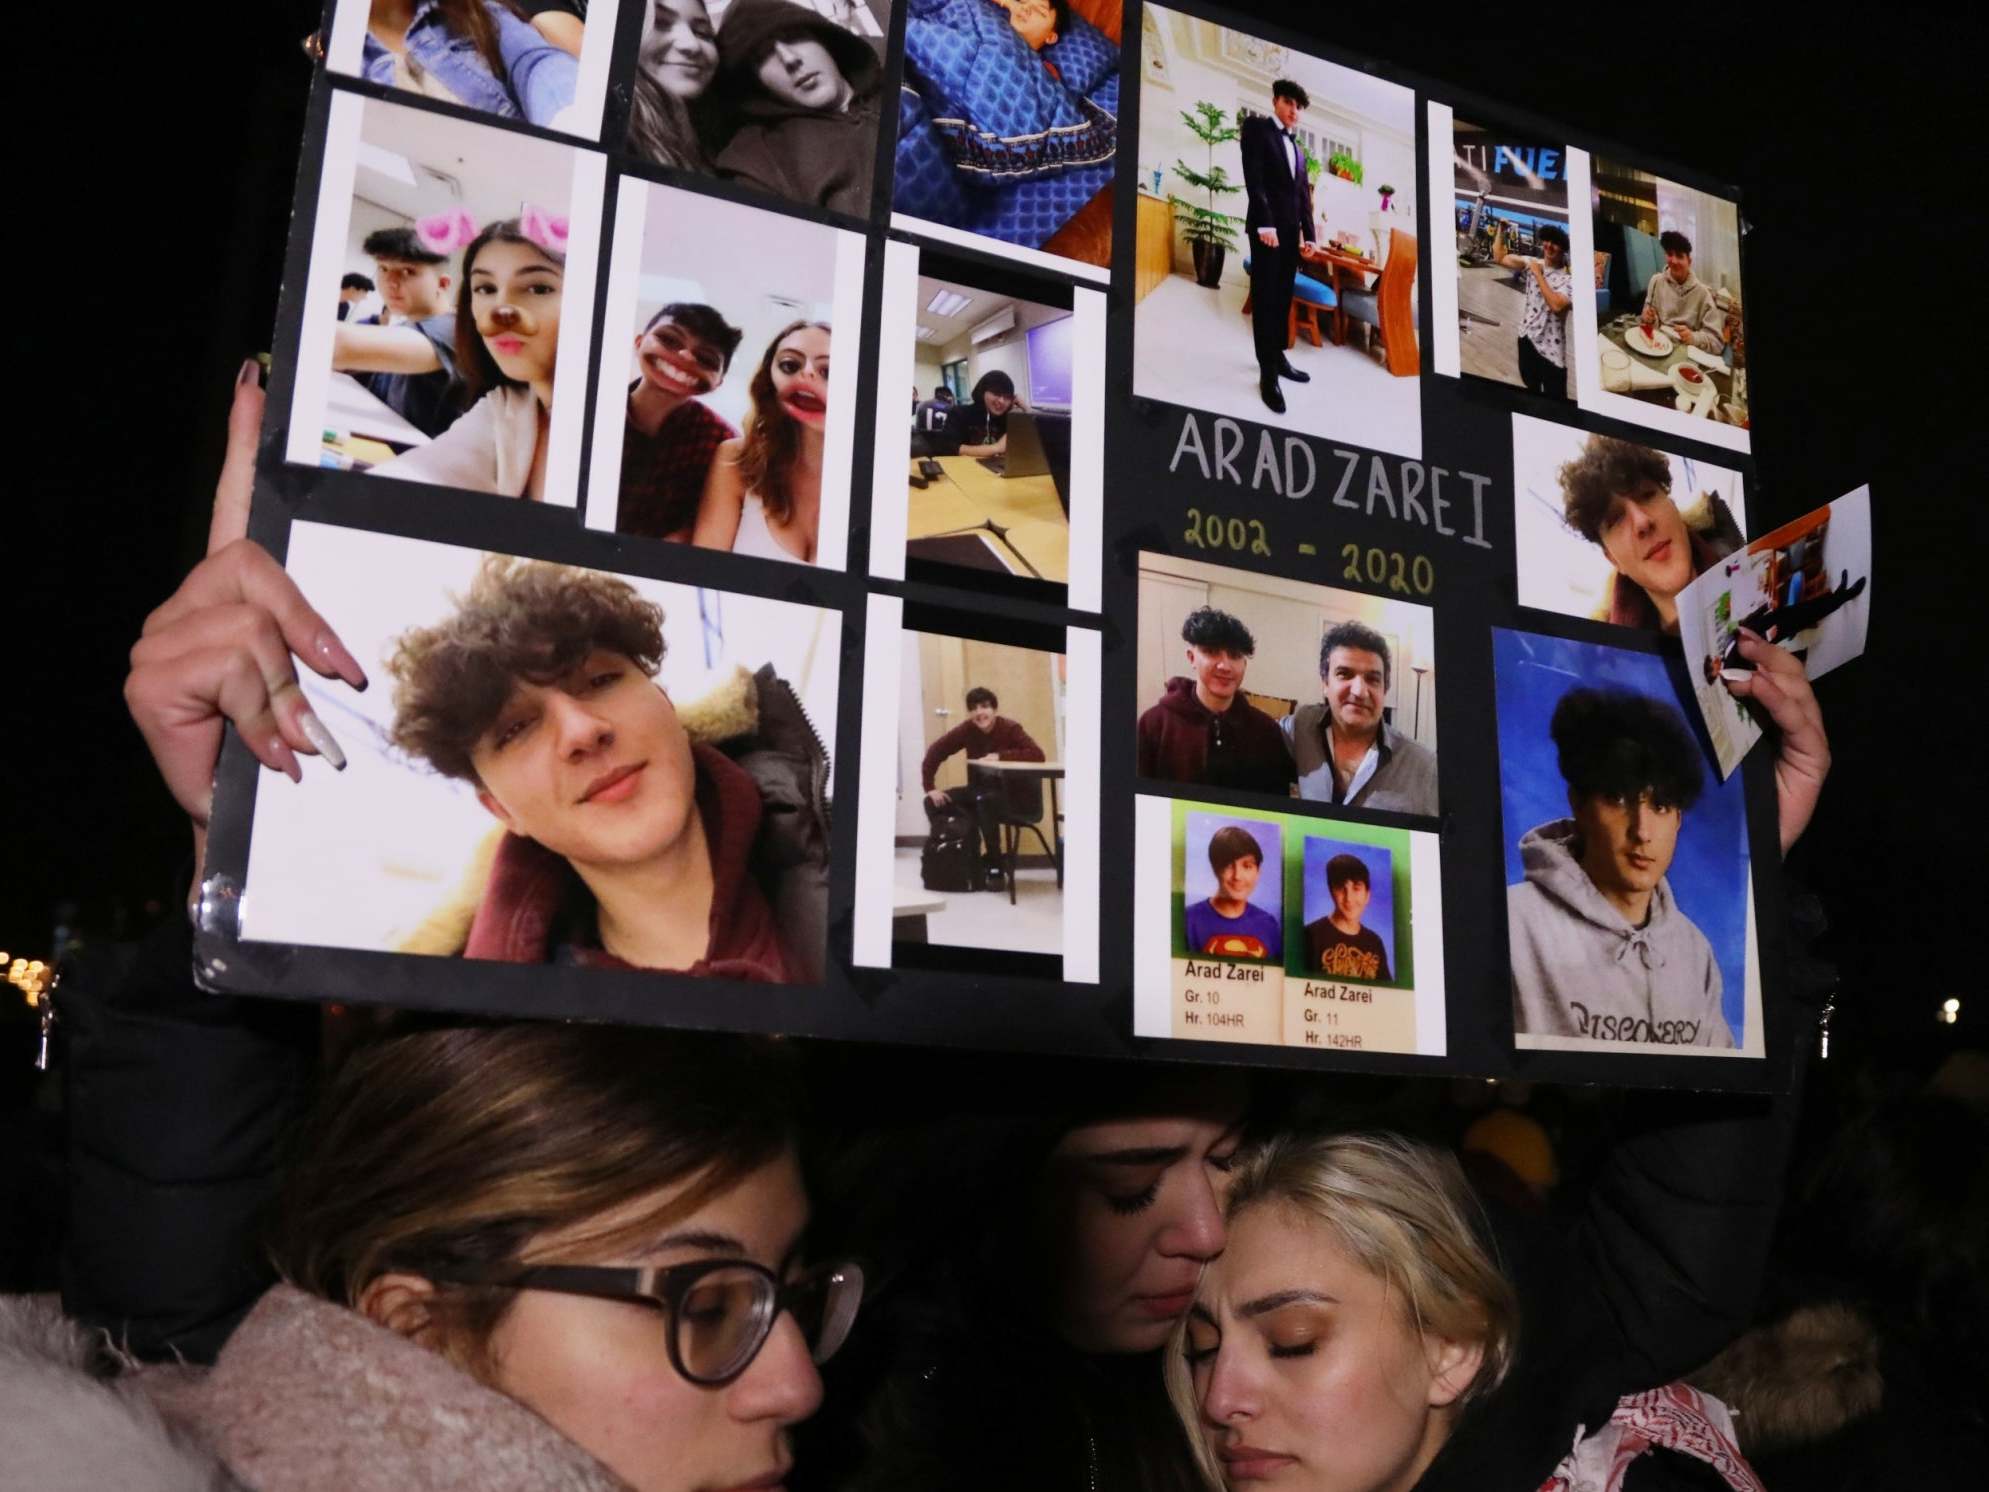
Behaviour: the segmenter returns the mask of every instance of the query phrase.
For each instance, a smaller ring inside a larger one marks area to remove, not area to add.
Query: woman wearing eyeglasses
[[[226,1472],[263,1492],[385,1487],[677,1492],[778,1487],[793,1467],[789,1428],[815,1411],[823,1393],[816,1367],[844,1341],[863,1290],[857,1266],[808,1267],[800,1249],[809,1211],[791,1140],[783,1076],[766,1050],[738,1040],[574,1026],[511,1025],[430,1030],[382,1038],[348,1056],[326,1086],[291,1166],[272,1253],[283,1277],[232,1333],[211,1370],[151,1367],[99,1387],[81,1373],[92,1347],[81,1330],[48,1318],[17,1317],[66,1347],[69,1362],[40,1385],[50,1404],[91,1390],[120,1406],[113,1428],[155,1457]],[[68,1477],[117,1452],[56,1412],[6,1391],[12,1418],[32,1417],[49,1466]],[[157,1430],[156,1410],[181,1433],[176,1445]]]

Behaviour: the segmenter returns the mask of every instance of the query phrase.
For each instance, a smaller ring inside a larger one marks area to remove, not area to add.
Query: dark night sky
[[[1328,16],[1335,41],[1744,184],[1750,193],[1748,312],[1762,499],[1752,510],[1757,530],[1871,481],[1878,571],[1870,655],[1819,685],[1837,756],[1834,780],[1796,869],[1827,897],[1846,974],[1916,1026],[1942,995],[1979,988],[1970,923],[1979,897],[1980,746],[1961,727],[1983,678],[1980,594],[1983,366],[1981,232],[1962,221],[1980,184],[1982,25],[1892,8],[1838,32],[1815,12],[1777,27],[1704,10],[1681,22],[1642,8],[1503,7],[1476,12],[1471,33],[1439,24],[1424,8],[1256,5],[1266,17]],[[309,71],[297,41],[317,23],[315,8],[288,0],[226,7],[121,7],[90,28],[87,68],[50,70],[66,89],[20,122],[32,176],[6,237],[15,266],[5,301],[30,327],[15,335],[12,452],[28,454],[28,479],[9,483],[4,757],[0,757],[0,948],[45,949],[53,903],[71,897],[102,927],[114,902],[167,896],[186,837],[121,706],[125,655],[142,622],[198,552],[234,367],[269,342]]]

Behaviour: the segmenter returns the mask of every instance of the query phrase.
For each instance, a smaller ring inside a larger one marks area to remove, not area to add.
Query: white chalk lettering
[[[1270,431],[1264,430],[1259,433],[1258,447],[1252,473],[1252,485],[1260,489],[1266,485],[1266,477],[1271,491],[1280,495],[1283,490],[1275,445]]]
[[[1310,444],[1298,436],[1286,435],[1284,442],[1285,472],[1285,493],[1289,499],[1298,499],[1309,495],[1316,479],[1316,465]],[[1295,457],[1302,457],[1305,470],[1305,477],[1302,487],[1297,479]]]
[[[1198,424],[1191,413],[1185,420],[1169,467],[1170,472],[1177,471],[1184,452],[1192,452],[1204,480],[1210,480],[1209,467]]]
[[[1242,448],[1244,437],[1241,426],[1227,417],[1218,417],[1214,425],[1215,443],[1214,461],[1216,478],[1221,478],[1226,474],[1228,479],[1240,486],[1244,482],[1234,460]]]
[[[1360,504],[1346,498],[1345,494],[1350,486],[1361,459],[1358,453],[1342,450],[1336,448],[1333,455],[1344,459],[1345,465],[1340,482],[1331,500],[1335,505],[1357,510]]]
[[[1374,513],[1377,495],[1385,506],[1390,517],[1397,516],[1392,492],[1387,478],[1386,469],[1379,457],[1371,460],[1367,496],[1366,511],[1371,517]]]
[[[1465,479],[1472,484],[1472,497],[1474,512],[1474,534],[1465,536],[1464,542],[1469,545],[1486,548],[1492,547],[1484,537],[1483,489],[1489,482],[1489,478],[1468,473],[1462,473]]]
[[[1404,463],[1402,475],[1403,482],[1401,498],[1403,508],[1402,516],[1405,521],[1414,521],[1428,527],[1429,519],[1418,497],[1426,478],[1425,468],[1418,463]]]

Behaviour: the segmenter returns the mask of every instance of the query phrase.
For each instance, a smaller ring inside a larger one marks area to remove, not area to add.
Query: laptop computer
[[[1016,478],[1051,474],[1051,467],[1037,428],[1037,416],[1028,411],[1014,410],[1007,415],[1005,455],[978,458],[985,468],[1005,478]]]

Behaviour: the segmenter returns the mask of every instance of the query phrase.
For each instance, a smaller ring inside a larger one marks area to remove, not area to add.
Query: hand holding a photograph
[[[1821,713],[1802,662],[1750,629],[1741,628],[1736,649],[1752,673],[1726,672],[1720,676],[1736,698],[1753,700],[1766,711],[1779,731],[1775,765],[1781,850],[1785,856],[1809,823],[1830,767],[1830,750]]]
[[[244,365],[230,412],[228,449],[216,491],[207,555],[168,600],[148,617],[132,655],[124,690],[126,702],[170,791],[193,823],[198,875],[225,722],[232,722],[254,756],[266,766],[301,781],[297,752],[321,755],[340,768],[344,755],[299,690],[293,655],[327,678],[341,678],[357,690],[366,687],[366,675],[323,618],[312,609],[281,566],[245,536],[263,399],[251,362]]]

